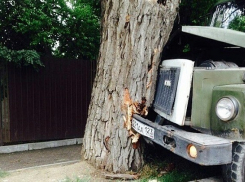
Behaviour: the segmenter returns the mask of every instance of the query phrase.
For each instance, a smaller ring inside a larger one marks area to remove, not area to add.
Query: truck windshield
[[[231,29],[239,31],[245,32],[245,1],[241,1],[237,2],[228,2],[220,4],[217,5],[214,9],[212,13],[210,26],[214,27],[218,27],[227,29]]]

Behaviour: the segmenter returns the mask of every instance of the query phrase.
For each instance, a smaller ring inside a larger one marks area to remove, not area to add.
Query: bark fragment
[[[138,114],[144,117],[148,115],[148,109],[146,105],[146,101],[145,97],[143,97],[141,103],[137,102],[133,102],[130,97],[129,90],[126,88],[124,91],[123,106],[124,112],[126,116],[127,117],[123,116],[124,120],[124,126],[127,130],[128,132],[128,136],[131,137],[133,145],[134,150],[135,149],[140,146],[137,144],[141,135],[132,129],[132,120],[133,114]]]
[[[105,178],[108,179],[114,179],[129,180],[135,180],[139,178],[139,176],[138,175],[124,174],[105,174]]]

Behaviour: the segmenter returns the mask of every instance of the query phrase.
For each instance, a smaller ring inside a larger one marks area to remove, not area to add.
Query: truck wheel
[[[223,176],[223,180],[226,182],[244,182],[245,176],[245,143],[235,143],[233,144],[232,155],[232,162],[229,164],[223,165],[222,168]]]

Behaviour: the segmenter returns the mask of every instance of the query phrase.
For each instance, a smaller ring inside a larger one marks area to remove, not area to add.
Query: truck
[[[191,44],[187,44],[186,48],[194,50],[189,56],[177,57],[181,54],[174,54],[176,58],[167,59],[160,64],[157,83],[154,100],[152,107],[157,116],[153,119],[145,118],[134,113],[131,127],[137,132],[141,134],[148,143],[155,143],[188,160],[198,164],[207,166],[218,165],[222,165],[222,175],[224,181],[245,181],[245,24],[245,0],[231,0],[218,3],[213,9],[209,17],[210,22],[210,26],[182,26],[181,33],[182,39],[191,40]]]

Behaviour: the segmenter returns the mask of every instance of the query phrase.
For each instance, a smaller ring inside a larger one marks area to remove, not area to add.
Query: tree
[[[95,59],[95,55],[98,51],[99,43],[100,39],[99,34],[99,17],[94,13],[98,10],[92,6],[94,5],[86,1],[88,0],[79,0],[73,1],[73,6],[69,7],[66,0],[38,0],[34,1],[30,0],[23,0],[19,1],[15,0],[2,0],[0,6],[0,14],[1,18],[0,23],[0,44],[12,50],[35,50],[42,54],[52,54],[61,57],[78,58]]]
[[[78,58],[95,59],[99,51],[100,33],[99,29],[100,25],[99,16],[96,15],[97,11],[97,6],[95,9],[91,3],[95,1],[86,2],[86,0],[74,1],[72,4],[72,8],[66,13],[67,18],[64,19],[65,24],[59,31],[60,35],[57,41],[59,41],[59,45],[55,51],[55,55],[72,58]]]
[[[42,62],[40,60],[40,56],[36,51],[30,50],[11,50],[5,47],[0,45],[0,58],[1,62],[0,63],[0,67],[8,63],[8,62],[12,62],[13,63],[19,67],[23,65],[26,66],[31,65],[36,69],[37,69],[41,66],[44,66]]]
[[[116,1],[110,0],[102,0],[102,35],[96,77],[94,82],[92,95],[83,144],[82,155],[93,164],[100,168],[115,172],[120,172],[139,169],[143,163],[143,149],[142,145],[137,149],[133,149],[127,131],[124,127],[121,107],[125,88],[128,88],[131,98],[135,101],[140,101],[142,97],[146,97],[148,106],[152,103],[155,87],[158,66],[160,61],[161,52],[168,39],[170,33],[179,7],[179,0],[166,1],[148,0],[137,1],[125,0],[120,0]]]
[[[244,32],[245,32],[245,16],[238,16],[233,19],[235,20],[232,20],[228,28],[239,31]]]
[[[183,0],[180,5],[180,10],[179,14],[180,16],[180,22],[178,22],[182,25],[207,25],[208,21],[208,18],[210,18],[210,13],[209,15],[211,8],[219,1],[217,0],[207,0],[203,1],[197,0]]]

